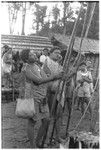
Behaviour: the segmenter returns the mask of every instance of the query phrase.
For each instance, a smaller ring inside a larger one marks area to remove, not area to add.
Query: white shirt
[[[84,97],[90,97],[92,92],[93,92],[93,83],[84,82],[82,87],[80,83],[79,82],[79,86],[80,86],[78,90],[78,96],[82,97],[86,96]],[[83,71],[78,71],[77,74],[77,81],[82,79],[83,76],[87,77],[92,80],[92,76],[90,71],[82,72]]]

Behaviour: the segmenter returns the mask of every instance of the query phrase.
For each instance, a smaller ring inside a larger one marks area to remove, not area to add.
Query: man
[[[48,77],[51,73],[49,69],[46,64],[47,64],[47,60],[50,61],[50,59],[48,55],[49,55],[49,50],[46,48],[44,48],[42,52],[42,54],[39,59],[39,60],[42,65],[42,70],[43,68]]]
[[[80,68],[78,72],[77,73],[77,80],[76,78],[77,84],[77,92],[79,100],[78,99],[79,103],[79,106],[81,103],[81,110],[83,116],[84,110],[84,105],[86,102],[87,106],[91,98],[91,89],[92,77],[90,73],[89,72],[88,70],[87,72],[87,66],[85,62],[83,62],[80,64]],[[91,118],[92,116],[92,111],[91,102],[89,105],[89,110]]]
[[[58,62],[62,59],[60,49],[58,48],[52,48],[50,51],[50,55],[47,57],[43,66],[43,69],[47,75],[48,76],[49,76],[53,75],[62,71],[62,67]],[[58,80],[53,82],[48,83],[47,87],[47,91],[46,98],[48,102],[49,110],[50,114],[51,112],[51,110],[55,94],[56,90],[57,90],[58,84],[59,83]],[[58,116],[59,116],[58,119],[56,126],[56,133],[57,139],[59,139],[59,135],[61,122],[60,119],[61,121],[61,114],[62,116],[61,112]],[[56,114],[56,111],[58,102],[56,100],[56,104],[55,107],[54,112],[51,113],[54,115],[55,118]],[[49,125],[49,122],[46,126],[47,129]]]

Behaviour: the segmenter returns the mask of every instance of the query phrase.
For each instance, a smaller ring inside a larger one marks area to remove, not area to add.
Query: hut
[[[3,45],[7,45],[11,47],[14,51],[19,51],[19,52],[24,49],[30,49],[36,51],[41,51],[45,48],[49,48],[49,50],[52,46],[51,41],[48,39],[50,38],[38,36],[27,36],[11,35],[1,35],[1,44]]]
[[[95,81],[98,75],[99,69],[99,42],[100,41],[91,39],[85,38],[87,39],[84,39],[82,44],[81,51],[82,54],[85,54],[85,60],[90,60],[92,63],[93,70],[92,72],[93,78]],[[54,34],[51,39],[53,40],[51,40],[53,44],[54,45],[59,46],[64,50],[66,50],[69,44],[70,40],[70,36],[67,36],[59,34]],[[73,49],[73,53],[76,54],[77,54],[80,46],[80,41],[82,40],[78,37],[76,37],[74,42]]]

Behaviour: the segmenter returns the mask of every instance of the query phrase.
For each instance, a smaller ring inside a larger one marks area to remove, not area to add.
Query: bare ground
[[[30,148],[29,141],[27,137],[26,129],[27,127],[27,120],[25,119],[18,118],[15,114],[15,110],[16,102],[12,102],[8,103],[3,103],[1,104],[2,118],[2,148]],[[74,109],[70,125],[70,130],[75,128],[81,116],[81,113],[75,109]],[[89,131],[90,120],[89,119],[89,113],[87,112],[83,120],[80,125],[78,130]],[[61,132],[64,136],[65,133],[66,125],[67,116],[67,112],[65,112],[64,115],[63,124],[61,128]],[[99,121],[99,118],[98,107],[95,108],[95,113],[93,114],[97,114],[94,117],[94,121],[97,122]],[[40,123],[39,121],[35,127],[35,136],[36,138],[37,131],[39,127]],[[50,127],[50,129],[49,132],[51,129]],[[49,135],[50,131],[48,134]]]

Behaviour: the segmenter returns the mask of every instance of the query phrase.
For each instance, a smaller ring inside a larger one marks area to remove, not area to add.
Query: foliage
[[[91,24],[89,31],[88,37],[91,38],[95,39],[99,39],[99,2],[96,2],[96,5],[94,13]]]
[[[25,27],[25,22],[26,10],[26,2],[23,2],[22,5],[22,33],[20,34],[25,35],[24,29]]]
[[[36,22],[36,30],[38,33],[39,29],[39,25],[41,25],[41,29],[43,27],[44,23],[44,19],[46,16],[46,14],[47,6],[41,6],[36,3],[35,5],[36,11],[35,10],[34,14],[36,18],[35,17],[34,22]]]
[[[87,37],[93,39],[99,39],[99,4],[100,3],[96,2],[96,7],[95,8],[93,17],[91,23],[89,30],[88,35]],[[79,22],[79,25],[77,31],[77,36],[81,36],[82,29],[84,21],[84,16],[86,12],[87,7],[87,3],[84,3],[84,5],[81,15]],[[88,26],[88,22],[90,18],[91,10],[92,6],[92,2],[88,2],[88,6],[87,15],[86,24],[85,31],[87,27]]]
[[[56,4],[54,8],[53,6],[52,12],[54,20],[53,24],[54,22],[55,26],[58,22],[58,21],[60,14],[60,10],[57,6]]]
[[[64,8],[63,12],[64,10],[63,14],[64,14],[62,19],[64,28],[63,33],[64,34],[66,34],[67,30],[66,32],[67,28],[67,24],[68,25],[67,21],[71,19],[72,17],[73,19],[73,11],[70,6],[71,5],[69,4],[73,2],[69,2],[64,1],[63,4],[64,4]]]
[[[36,30],[37,35],[48,36],[50,32],[60,33],[62,34],[71,35],[74,25],[75,17],[76,19],[75,15],[78,15],[78,10],[74,11],[73,10],[71,7],[71,3],[75,3],[76,2],[63,1],[63,10],[60,8],[59,9],[57,4],[52,8],[52,12],[51,13],[50,11],[48,16],[46,15],[47,7],[48,6],[40,6],[39,2],[29,2],[30,4],[30,8],[34,3],[35,8],[34,9],[33,15],[36,17],[33,20],[33,30]],[[23,14],[22,17],[22,33],[24,36],[24,28],[26,13],[27,8],[26,7],[24,4],[24,2],[8,2],[9,19],[10,33],[11,34],[13,34],[14,30],[14,27],[17,19],[18,11],[20,11],[22,9]],[[88,37],[94,39],[99,39],[99,2],[96,2],[96,5],[94,13],[90,27],[88,34]],[[84,18],[87,8],[87,3],[88,3],[88,8],[86,24],[85,30],[86,29],[90,16],[91,8],[92,6],[90,5],[94,2],[87,2],[83,2],[83,9],[80,18],[78,26],[76,35],[80,37],[81,35],[82,29],[84,22]],[[61,18],[60,14],[60,10],[62,11],[63,11],[63,17]],[[52,17],[53,19],[53,20],[51,19]],[[47,21],[44,20],[47,19]]]
[[[12,35],[14,31],[14,27],[17,19],[18,10],[19,12],[21,5],[21,3],[15,2],[13,3],[8,3],[8,7],[9,19],[10,35],[11,33]]]
[[[49,36],[50,28],[50,24],[51,23],[48,22],[44,23],[43,28],[42,27],[41,31],[37,32],[37,35],[41,36],[45,36],[48,37]]]

